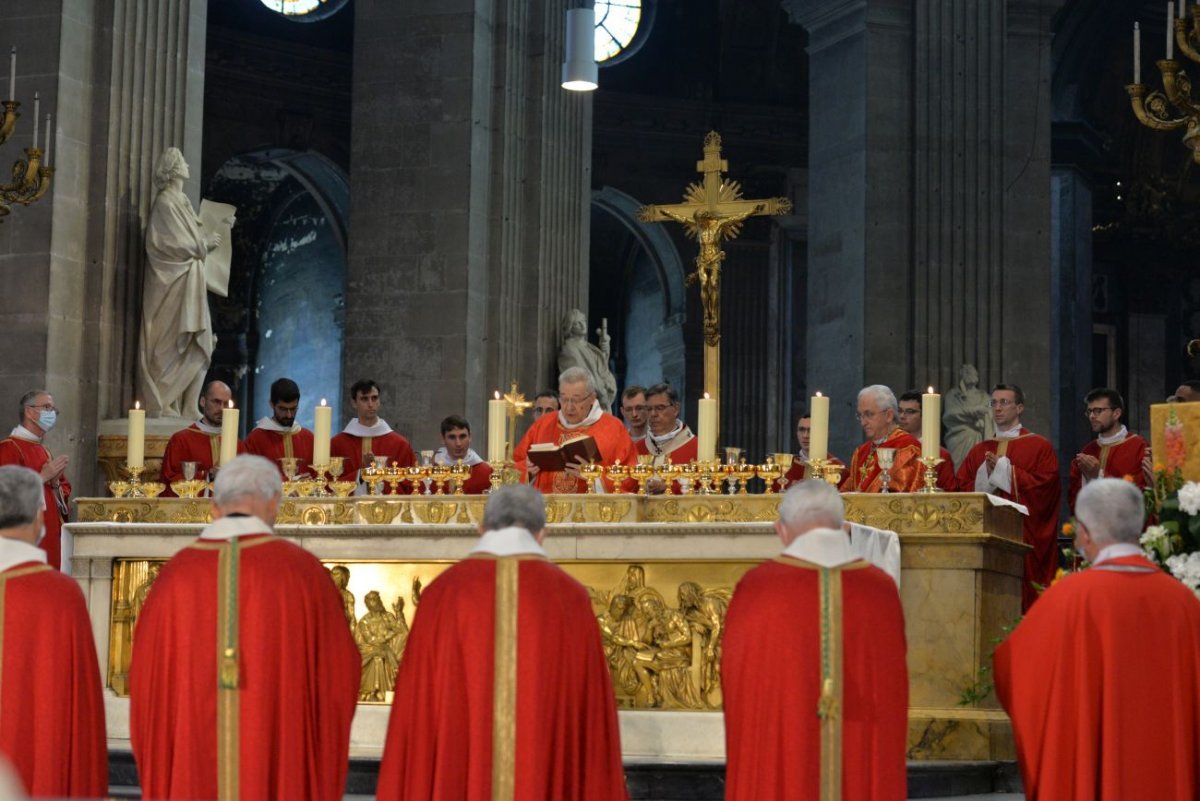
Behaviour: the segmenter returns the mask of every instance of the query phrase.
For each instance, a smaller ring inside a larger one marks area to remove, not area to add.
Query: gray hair
[[[34,520],[38,511],[44,508],[43,483],[38,473],[24,466],[11,465],[0,467],[0,530],[31,524]]]
[[[561,373],[558,380],[560,389],[565,384],[585,383],[589,393],[595,393],[597,390],[595,380],[591,372],[585,368],[578,366],[574,366],[568,368]]]
[[[282,493],[282,482],[278,469],[268,460],[259,455],[239,455],[227,464],[220,466],[214,486],[214,501],[218,507],[225,507],[244,498],[254,498],[266,501],[280,497]]]
[[[35,389],[27,392],[21,396],[18,409],[18,423],[23,423],[25,418],[25,408],[31,405],[38,396],[44,394],[49,394],[45,389]]]
[[[844,505],[838,490],[832,485],[822,480],[805,480],[796,483],[789,487],[779,507],[780,521],[791,530],[802,533],[814,528],[841,528],[844,518]]]
[[[865,397],[872,397],[881,411],[887,408],[891,409],[894,416],[898,416],[898,401],[893,391],[888,387],[884,385],[870,385],[860,390],[856,399],[861,400]]]
[[[167,187],[173,178],[178,176],[182,167],[186,166],[186,162],[180,149],[175,147],[169,147],[161,155],[156,164],[153,175],[153,182],[156,189],[161,190]]]
[[[545,499],[541,492],[529,485],[505,485],[489,495],[484,512],[483,527],[486,532],[512,527],[518,527],[535,534],[545,528]]]
[[[1080,523],[1087,528],[1093,540],[1100,546],[1119,542],[1128,543],[1138,543],[1143,527],[1145,506],[1142,494],[1134,484],[1121,479],[1103,478],[1087,483],[1077,496],[1075,516]]]

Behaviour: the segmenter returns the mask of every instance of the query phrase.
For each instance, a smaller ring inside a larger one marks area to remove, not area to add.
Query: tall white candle
[[[32,147],[36,148],[38,144],[39,119],[40,105],[39,93],[35,91],[34,102],[33,121],[34,125],[33,128]]]
[[[935,393],[931,385],[922,397],[922,458],[937,458],[940,453],[941,395]]]
[[[823,460],[827,458],[828,449],[829,405],[829,398],[818,392],[810,398],[810,437],[809,460]]]
[[[144,467],[145,422],[146,411],[140,408],[140,402],[135,402],[135,408],[129,411],[127,441],[127,466],[133,468],[139,468]]]
[[[231,399],[228,407],[223,411],[222,422],[222,429],[220,445],[220,464],[225,465],[234,459],[237,454],[237,437],[240,411],[234,407]]]
[[[12,46],[10,53],[10,68],[9,93],[8,100],[16,100],[15,88],[16,66],[16,46]]]
[[[1133,84],[1140,84],[1140,59],[1141,55],[1140,36],[1140,26],[1139,22],[1135,22],[1133,36],[1133,51],[1134,67]]]
[[[328,465],[330,461],[330,447],[332,408],[326,404],[326,399],[322,398],[320,405],[314,408],[314,440],[313,463],[320,465]]]
[[[493,399],[488,401],[487,454],[488,462],[497,463],[505,460],[507,448],[506,430],[507,414],[507,403],[500,397],[500,393],[496,391]]]
[[[714,461],[716,455],[717,437],[718,403],[716,399],[709,398],[709,393],[705,393],[703,398],[698,400],[697,419],[698,436],[697,449],[697,462]]]
[[[1169,60],[1173,59],[1173,54],[1174,34],[1173,30],[1174,8],[1174,3],[1168,0],[1167,5],[1166,45],[1166,58]]]

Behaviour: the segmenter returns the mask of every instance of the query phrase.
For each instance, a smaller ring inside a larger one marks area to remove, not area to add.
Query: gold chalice
[[[293,482],[297,479],[301,459],[294,457],[281,457],[277,460],[280,462],[281,469],[286,479]]]
[[[775,494],[775,482],[782,477],[784,472],[781,466],[777,463],[773,454],[767,456],[764,464],[757,466],[756,471],[758,476],[762,478],[766,484],[765,493],[770,494]]]
[[[795,456],[791,453],[784,453],[780,452],[773,454],[775,463],[780,467],[781,473],[779,480],[779,492],[784,491],[790,482],[786,477],[793,465]]]
[[[435,464],[430,467],[430,474],[433,484],[433,494],[438,495],[448,494],[445,491],[445,483],[449,479],[451,472],[450,466],[443,464]]]
[[[297,479],[295,483],[297,490],[302,497],[319,496],[327,495],[325,475],[328,470],[328,465],[322,464],[309,465],[312,472],[312,479]]]
[[[677,475],[681,490],[681,494],[685,495],[692,494],[700,489],[695,485],[701,474],[701,467],[696,461],[692,461],[686,464],[676,466],[675,471]]]
[[[748,463],[745,457],[740,457],[737,467],[733,474],[736,480],[738,488],[737,495],[748,495],[748,481],[754,477],[756,473],[756,466]]]
[[[147,498],[157,498],[166,488],[166,484],[159,482],[142,482],[140,486],[142,494]]]
[[[108,486],[114,498],[124,498],[129,496],[131,489],[130,482],[124,480],[108,481]]]
[[[356,482],[350,481],[336,481],[329,482],[329,487],[337,498],[346,498],[351,496],[354,492],[357,486]]]
[[[465,494],[464,486],[466,481],[470,478],[472,471],[471,466],[467,465],[462,459],[458,459],[454,465],[450,469],[451,475],[454,482],[454,495],[461,495]]]
[[[605,467],[593,461],[580,466],[579,471],[580,475],[586,481],[586,494],[595,494],[595,482],[604,476],[605,472]]]
[[[410,494],[416,496],[422,494],[423,484],[423,480],[428,474],[429,466],[415,465],[405,469],[410,483]]]
[[[181,498],[193,499],[197,497],[202,490],[206,485],[205,481],[192,479],[173,482],[170,484],[171,488],[175,495]]]
[[[345,471],[345,457],[339,456],[329,456],[328,474],[335,480],[339,479]]]

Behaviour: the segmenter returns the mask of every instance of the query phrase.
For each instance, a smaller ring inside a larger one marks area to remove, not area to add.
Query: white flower
[[[1188,481],[1178,490],[1178,499],[1181,510],[1190,515],[1195,515],[1200,514],[1200,483]]]
[[[1140,538],[1140,543],[1147,554],[1153,561],[1159,562],[1171,554],[1171,544],[1169,534],[1163,526],[1153,525],[1147,528]]]
[[[1172,575],[1178,579],[1194,591],[1200,594],[1200,552],[1171,556],[1165,562]]]

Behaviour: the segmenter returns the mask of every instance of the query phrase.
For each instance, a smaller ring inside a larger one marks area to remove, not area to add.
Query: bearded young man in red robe
[[[843,503],[835,488],[822,481],[803,481],[787,490],[775,528],[785,547],[780,557],[750,570],[736,586],[726,617],[722,662],[727,763],[726,801],[843,801],[903,801],[907,797],[906,768],[908,689],[904,619],[896,584],[887,574],[853,554],[848,536],[843,529]]]
[[[1097,388],[1088,393],[1085,399],[1085,412],[1092,431],[1097,434],[1097,439],[1090,441],[1070,464],[1069,507],[1074,510],[1077,496],[1085,484],[1102,477],[1123,478],[1127,476],[1138,486],[1144,488],[1147,482],[1142,467],[1149,445],[1141,436],[1129,433],[1122,421],[1124,405],[1122,396],[1113,389]]]
[[[27,794],[37,797],[105,797],[108,789],[108,761],[101,679],[89,615],[77,581],[46,565],[46,553],[35,545],[43,533],[43,482],[35,471],[19,466],[0,466],[0,643],[3,657],[0,666],[0,755],[13,766]]]
[[[299,425],[295,420],[300,400],[299,386],[289,378],[281,378],[272,383],[270,390],[270,403],[273,416],[261,418],[245,440],[246,452],[266,458],[278,467],[280,474],[284,476],[281,460],[285,458],[298,458],[297,475],[306,475],[312,461],[314,442],[313,433]]]
[[[362,659],[347,625],[342,599],[328,572],[313,555],[271,533],[282,491],[278,469],[261,457],[242,455],[220,469],[216,482],[212,525],[163,567],[138,617],[129,677],[131,741],[145,798],[341,800],[348,768],[349,732],[358,697]]]
[[[802,411],[797,421],[796,428],[797,443],[799,448],[793,459],[791,466],[781,478],[775,481],[775,491],[780,492],[793,484],[811,477],[811,469],[808,464],[811,434],[811,418],[806,411]],[[826,459],[834,464],[844,467],[844,462],[832,454],[827,454]]]
[[[463,483],[463,494],[482,494],[490,488],[491,466],[486,463],[471,446],[471,433],[469,421],[459,415],[451,415],[442,420],[440,427],[443,444],[434,454],[433,459],[434,464],[454,466],[460,460],[471,469],[470,475]],[[455,492],[455,480],[448,480],[442,492],[451,493]]]
[[[959,491],[989,493],[1024,505],[1029,510],[1024,520],[1023,539],[1033,550],[1026,554],[1023,587],[1023,610],[1028,610],[1037,599],[1040,589],[1052,584],[1058,566],[1057,537],[1061,487],[1058,461],[1053,447],[1048,440],[1027,430],[1021,425],[1020,417],[1024,409],[1024,394],[1015,384],[999,384],[992,390],[990,403],[995,423],[995,437],[975,445],[959,467],[957,478]]]
[[[669,384],[659,383],[645,390],[645,401],[649,413],[647,434],[634,442],[638,456],[652,456],[652,464],[659,466],[670,464],[685,465],[698,459],[698,439],[686,424],[679,420],[680,402],[678,394]],[[651,494],[662,494],[667,490],[666,482],[656,478],[647,483],[647,492]],[[682,490],[678,480],[672,480],[670,491],[674,494],[680,494]]]
[[[921,454],[921,443],[897,426],[898,403],[893,392],[885,385],[873,385],[862,388],[857,397],[857,416],[867,440],[856,449],[840,485],[841,492],[883,492],[883,471],[878,458],[878,449],[893,449],[893,463],[889,470],[889,482],[887,488],[889,492],[915,492],[923,486],[923,468],[919,461]]]
[[[995,692],[1011,718],[1026,797],[1032,801],[1192,801],[1200,796],[1200,604],[1192,591],[1145,558],[1139,543],[1144,513],[1142,495],[1134,485],[1118,479],[1101,478],[1087,484],[1077,498],[1075,548],[1089,560],[1091,567],[1063,579],[1048,589],[994,655]]]
[[[38,473],[43,483],[46,535],[39,545],[47,553],[47,563],[56,569],[61,569],[61,527],[69,518],[69,500],[72,488],[65,474],[69,458],[65,455],[54,457],[43,443],[43,439],[56,423],[57,411],[52,396],[43,390],[33,390],[24,394],[20,401],[19,425],[13,429],[8,437],[0,441],[0,465],[16,465],[28,468]]]
[[[195,479],[205,479],[219,460],[224,409],[230,408],[232,393],[228,385],[218,380],[212,380],[205,384],[198,403],[202,418],[172,435],[165,449],[162,464],[162,481],[167,485],[163,496],[174,497],[170,484],[184,479],[183,462],[196,462]],[[245,444],[239,440],[236,453],[245,453]]]
[[[366,465],[365,457],[385,457],[387,466],[395,464],[401,467],[410,467],[416,464],[414,452],[408,440],[400,434],[392,430],[388,423],[379,417],[381,399],[379,385],[371,379],[362,379],[350,387],[351,405],[357,415],[345,426],[343,431],[332,438],[330,447],[331,455],[343,457],[345,463],[341,480],[361,480],[360,472]],[[401,485],[401,492],[408,492],[410,488],[407,481]],[[366,485],[360,483],[359,494],[365,493]],[[384,485],[384,493],[391,492],[390,486]]]
[[[898,402],[898,420],[900,428],[911,435],[920,442],[923,424],[922,393],[911,390],[900,395]],[[941,461],[936,467],[936,488],[944,492],[957,492],[957,484],[952,456],[945,447],[939,447],[939,456]]]
[[[527,486],[508,485],[488,497],[480,539],[471,556],[448,569],[423,592],[398,674],[377,791],[379,801],[430,799],[481,801],[525,799],[570,799],[574,801],[622,801],[628,798],[623,772],[614,695],[598,627],[586,589],[549,560],[541,546],[545,533],[545,502],[542,494]]]
[[[541,471],[527,459],[530,445],[542,443],[558,444],[581,435],[589,435],[594,438],[599,450],[598,464],[610,466],[619,460],[624,465],[636,464],[636,450],[624,425],[613,415],[603,410],[597,399],[594,378],[585,368],[573,367],[564,371],[559,379],[560,412],[543,415],[530,428],[514,450],[513,458],[524,479],[544,493],[582,493],[586,491],[586,482],[580,477],[578,469],[584,462],[582,457],[564,471]],[[613,483],[606,478],[600,479],[606,491],[612,492]]]

